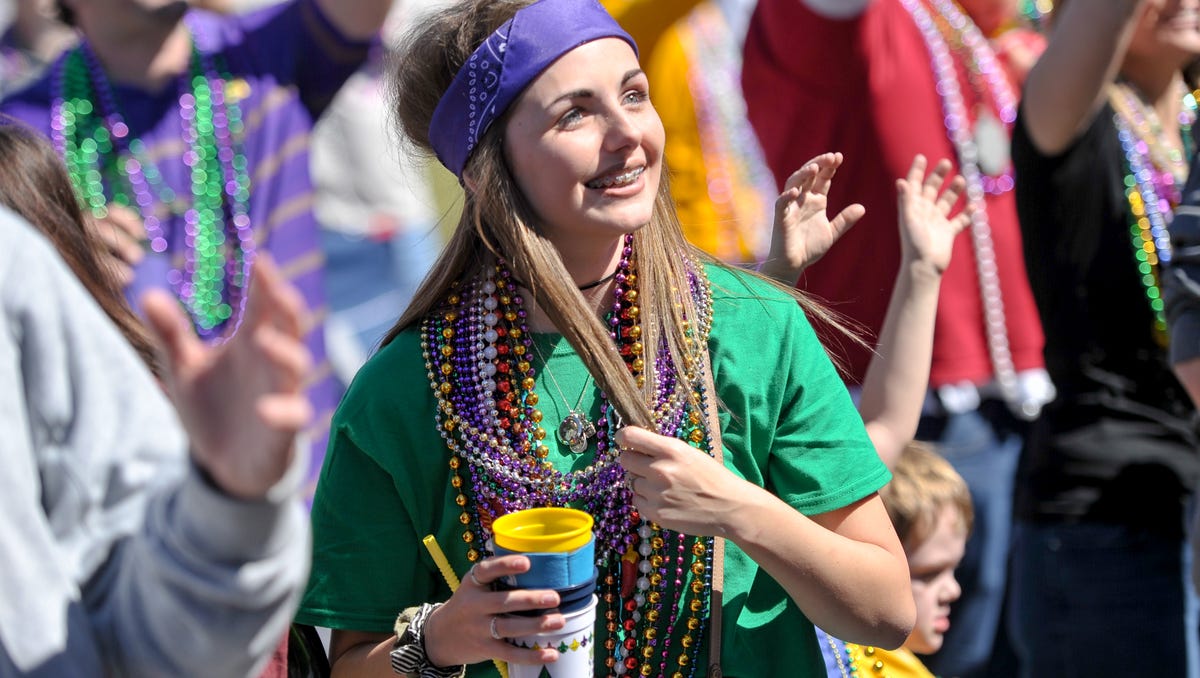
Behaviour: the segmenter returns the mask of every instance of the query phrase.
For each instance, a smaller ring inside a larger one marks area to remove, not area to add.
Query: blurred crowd
[[[935,587],[941,532],[898,532],[911,566],[920,628],[923,591],[934,613],[895,655],[817,630],[829,675],[1003,677],[1186,675],[1200,678],[1200,614],[1188,538],[1200,463],[1195,404],[1200,398],[1200,172],[1190,173],[1196,154],[1200,0],[603,0],[603,5],[633,38],[663,127],[670,189],[686,239],[713,257],[797,288],[833,312],[809,316],[869,427],[877,404],[871,374],[893,354],[921,388],[909,403],[916,438],[927,444],[898,462],[871,436],[897,479],[887,510],[925,501],[955,506],[949,583]],[[0,50],[0,224],[32,222],[52,247],[18,224],[0,229],[0,297],[7,301],[4,383],[0,418],[34,456],[0,486],[0,545],[18,564],[1,576],[0,674],[86,675],[130,661],[132,675],[188,675],[215,653],[209,675],[320,673],[324,650],[309,624],[291,623],[308,575],[307,520],[340,399],[442,259],[470,185],[399,139],[396,100],[431,94],[399,90],[391,75],[400,37],[445,0],[9,0]],[[916,156],[950,163],[937,176],[961,176],[952,212],[964,215],[933,294],[928,339],[888,333],[914,259],[901,186]],[[820,208],[840,212],[827,252],[804,251],[788,224],[789,199],[813,186],[807,167],[827,173]],[[215,629],[212,640],[174,656],[168,636]],[[43,516],[22,513],[15,497],[32,489]],[[138,606],[159,590],[172,600],[154,615]],[[958,502],[923,494],[936,475]]]

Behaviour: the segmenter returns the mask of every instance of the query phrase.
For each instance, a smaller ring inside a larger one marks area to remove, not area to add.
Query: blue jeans
[[[1016,419],[1002,402],[985,399],[978,409],[958,414],[942,414],[923,417],[916,437],[935,444],[938,450],[966,480],[971,492],[975,515],[974,527],[956,576],[962,588],[962,596],[951,608],[951,627],[940,652],[922,658],[935,674],[961,677],[982,675],[992,658],[1005,597],[1012,518],[1012,499],[1017,463],[1028,425]]]
[[[323,229],[321,233],[322,246],[326,259],[325,280],[330,313],[326,326],[327,348],[335,373],[346,384],[403,312],[440,251],[440,239],[430,228],[418,227],[402,231],[387,240],[358,237]]]
[[[1015,528],[1009,616],[1010,633],[1022,662],[1022,678],[1061,678],[1107,676],[1188,676],[1188,646],[1196,642],[1195,623],[1185,624],[1186,597],[1183,539],[1160,536],[1126,526],[1094,523],[1066,524],[1037,524],[1021,522]]]

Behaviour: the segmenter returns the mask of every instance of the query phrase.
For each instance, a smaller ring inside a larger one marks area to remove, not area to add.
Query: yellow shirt
[[[857,675],[864,678],[868,676],[872,678],[936,678],[912,652],[904,648],[892,651],[846,643],[846,649],[853,667],[857,670]]]
[[[606,0],[606,6],[639,43],[642,63],[649,79],[652,99],[666,131],[665,157],[670,174],[671,191],[685,236],[698,247],[728,262],[755,263],[769,247],[773,204],[778,191],[746,116],[740,89],[740,49],[720,9],[715,3],[692,0]]]

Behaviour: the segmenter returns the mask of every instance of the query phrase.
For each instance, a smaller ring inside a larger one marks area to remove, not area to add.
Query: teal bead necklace
[[[245,155],[239,140],[244,128],[239,107],[224,97],[228,75],[217,70],[214,58],[201,51],[194,41],[186,80],[180,83],[178,105],[185,151],[182,158],[189,169],[191,201],[182,200],[168,185],[140,139],[133,137],[119,110],[114,92],[94,52],[86,42],[66,55],[55,73],[51,136],[63,158],[81,204],[97,220],[107,216],[109,203],[136,209],[143,218],[150,251],[167,254],[172,236],[164,226],[164,218],[183,217],[184,237],[174,234],[175,246],[182,244],[185,252],[183,270],[173,267],[167,275],[169,284],[186,307],[199,334],[206,339],[218,339],[235,331],[243,314],[255,244],[248,212],[249,180]]]

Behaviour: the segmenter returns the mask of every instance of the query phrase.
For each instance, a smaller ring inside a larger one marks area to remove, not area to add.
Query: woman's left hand
[[[760,489],[733,474],[714,458],[678,439],[657,434],[639,427],[628,426],[617,432],[616,440],[621,449],[620,462],[627,474],[636,506],[642,517],[668,529],[697,536],[724,535],[729,531],[726,524],[739,504],[756,495]]]

